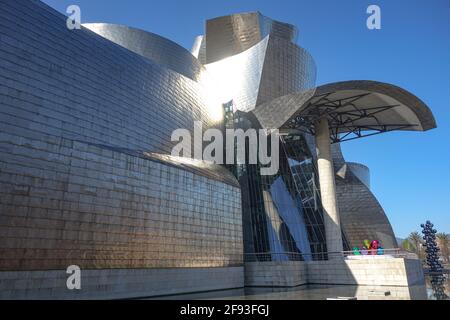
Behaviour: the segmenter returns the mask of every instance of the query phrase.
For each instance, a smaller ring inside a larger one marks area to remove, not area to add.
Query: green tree
[[[415,252],[415,248],[412,244],[408,239],[407,239],[403,240],[403,241],[401,245],[403,249],[409,252]]]
[[[437,243],[440,249],[443,259],[444,262],[447,263],[449,262],[449,258],[450,238],[450,234],[442,233],[442,232],[436,234]]]
[[[424,259],[423,248],[422,249],[423,241],[422,237],[420,233],[416,231],[413,231],[408,237],[408,239],[411,243],[414,249],[414,252],[418,255],[419,259]]]

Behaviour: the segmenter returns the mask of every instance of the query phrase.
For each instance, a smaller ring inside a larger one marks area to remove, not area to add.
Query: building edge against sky
[[[196,56],[178,45],[157,35],[130,27],[107,24],[88,24],[80,30],[67,30],[65,17],[39,1],[18,0],[0,2],[0,111],[2,115],[0,189],[1,195],[0,298],[124,298],[235,288],[256,283],[258,268],[267,262],[294,265],[301,269],[283,269],[288,273],[320,269],[332,253],[360,245],[363,239],[378,239],[386,249],[396,246],[392,229],[383,210],[370,191],[364,169],[344,161],[338,144],[347,136],[363,137],[367,133],[406,130],[420,131],[435,128],[434,118],[426,105],[408,92],[391,85],[367,81],[340,83],[315,88],[315,62],[307,51],[296,44],[297,31],[294,26],[272,20],[257,13],[238,14],[207,20],[205,36],[197,38],[193,50]],[[195,160],[170,156],[172,131],[179,128],[193,129],[194,121],[202,121],[204,128],[223,128],[226,123],[216,117],[217,108],[222,113],[222,103],[227,103],[233,127],[279,128],[281,132],[280,170],[275,176],[261,176],[259,166],[250,164],[228,168]],[[71,291],[66,288],[66,267],[74,264],[82,268],[83,290]],[[345,283],[366,283],[349,272]],[[281,285],[308,283],[308,275],[294,283],[281,281]],[[353,267],[340,261],[335,263],[345,270]],[[319,121],[325,126],[319,133]],[[405,262],[406,269],[415,263]]]

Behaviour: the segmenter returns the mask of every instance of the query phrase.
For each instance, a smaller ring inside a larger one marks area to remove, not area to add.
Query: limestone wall
[[[306,262],[301,261],[275,262],[251,262],[245,263],[245,280],[246,286],[296,286],[306,284],[343,285],[376,286],[398,286],[402,287],[419,286],[424,285],[425,283],[422,267],[419,260],[396,258],[351,260],[310,261]]]

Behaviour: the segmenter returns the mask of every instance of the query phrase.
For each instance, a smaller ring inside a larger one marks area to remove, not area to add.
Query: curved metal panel
[[[276,21],[264,16],[258,12],[253,12],[249,13],[244,13],[229,15],[207,20],[206,25],[206,42],[207,46],[206,59],[207,63],[215,62],[240,53],[249,49],[258,43],[268,35],[283,39],[290,42],[295,41],[297,34],[297,29],[292,25],[285,23]]]
[[[350,81],[345,81],[327,84],[321,86],[316,89],[316,96],[322,95],[328,93],[350,91],[355,90],[378,94],[379,99],[378,102],[382,104],[390,103],[389,98],[394,100],[399,106],[393,109],[399,116],[408,122],[411,118],[409,114],[412,112],[414,114],[418,121],[416,129],[422,131],[430,130],[436,127],[436,122],[432,113],[428,106],[416,96],[404,89],[392,84],[375,81],[365,80],[354,80]],[[395,120],[390,117],[397,119],[395,115],[388,110],[382,113],[383,117],[380,120],[386,120],[388,124],[390,120]],[[369,102],[363,99],[360,103]]]
[[[310,99],[314,96],[314,89],[312,89],[296,93],[292,93],[279,97],[257,106],[252,112],[255,116],[263,128],[280,128],[287,123],[288,120],[294,115],[297,110],[295,106],[302,106]]]
[[[0,227],[0,270],[50,270],[65,269],[68,265],[77,264],[83,269],[111,269],[220,267],[242,265],[242,222],[240,192],[233,177],[222,168],[154,153],[171,153],[171,132],[179,128],[191,129],[195,120],[202,121],[204,129],[217,124],[211,116],[209,93],[203,85],[108,40],[83,27],[73,32],[66,27],[66,17],[38,1],[0,1],[0,116],[2,155],[0,161],[0,183],[2,223]]]
[[[235,187],[239,187],[239,184],[234,175],[223,166],[204,161],[191,158],[173,156],[168,154],[163,154],[151,152],[145,152],[129,149],[97,144],[90,144],[90,145],[104,149],[106,149],[136,157],[161,163],[165,165],[175,167],[209,179],[222,182]]]
[[[221,107],[220,103],[215,103],[204,84],[196,82],[153,61],[142,57],[111,42],[84,28],[73,33],[62,25],[60,19],[53,18],[49,27],[57,30],[57,35],[44,31],[38,40],[28,31],[37,29],[32,25],[23,23],[16,26],[14,20],[21,11],[16,14],[8,12],[3,13],[1,57],[2,63],[1,82],[10,88],[1,105],[2,118],[5,122],[16,107],[23,113],[21,121],[22,134],[37,136],[42,135],[49,135],[120,147],[164,153],[170,153],[174,144],[171,140],[171,133],[178,128],[193,129],[194,121],[201,121],[205,129],[219,123],[214,115]],[[32,53],[33,60],[19,59],[25,52]],[[45,43],[54,43],[51,52]],[[15,43],[27,44],[20,49]],[[5,128],[3,132],[9,132],[10,128]],[[58,41],[65,37],[67,41]]]
[[[254,112],[262,124],[265,123],[288,130],[304,130],[312,132],[314,128],[314,123],[319,117],[327,116],[332,128],[332,142],[340,142],[338,135],[342,133],[355,133],[361,136],[361,131],[377,131],[382,132],[395,130],[424,131],[435,128],[436,124],[431,110],[419,99],[405,90],[390,84],[372,81],[347,81],[343,82],[333,83],[317,87],[314,91],[303,91],[274,99],[258,107]],[[268,111],[272,108],[277,109],[281,106],[284,112],[272,120]]]
[[[122,25],[103,23],[88,23],[82,25],[85,27],[105,38],[127,49],[156,62],[191,79],[196,80],[198,79],[202,70],[202,65],[189,51],[172,41],[153,33]]]
[[[202,35],[198,36],[197,36],[191,49],[191,53],[203,64],[206,64],[206,44],[205,37]]]
[[[269,37],[265,37],[260,43],[241,53],[219,61],[205,65],[211,80],[220,91],[219,97],[223,102],[227,102],[233,100],[236,110],[247,112],[253,110],[256,106],[260,88],[261,80]]]
[[[303,102],[312,96],[316,77],[316,70],[315,63],[311,55],[304,49],[283,38],[269,35],[249,49],[216,62],[205,65],[208,71],[216,81],[217,87],[221,90],[223,103],[232,99],[238,111],[250,112],[254,110],[259,120],[264,121],[264,126],[280,117],[286,121],[292,114],[292,108],[288,104],[288,110],[284,111],[286,106],[278,104],[275,109],[270,103],[261,108],[255,107],[275,98],[291,93],[308,92]],[[206,52],[209,52],[209,41],[206,45]],[[265,116],[261,119],[260,114]]]
[[[357,178],[369,189],[370,189],[370,171],[368,167],[364,165],[359,163],[348,162],[346,163],[348,167]]]
[[[294,43],[297,41],[298,31],[297,27],[291,24],[286,23],[274,20],[259,13],[259,27],[263,36],[264,37],[270,35],[275,37],[284,39],[287,41]]]
[[[170,157],[135,152],[61,139],[60,144],[54,146],[41,139],[39,150],[25,145],[37,145],[36,140],[22,139],[22,151],[34,156],[8,154],[1,157],[9,169],[0,173],[3,188],[8,187],[10,194],[14,194],[14,180],[5,181],[7,176],[23,176],[28,171],[28,179],[35,181],[28,184],[31,192],[20,197],[2,197],[2,208],[10,208],[2,213],[0,248],[0,271],[11,270],[63,270],[74,263],[83,269],[111,269],[221,267],[242,265],[242,223],[240,190],[233,178],[228,175],[220,177],[223,172],[199,161],[184,163]],[[59,171],[44,169],[52,166]],[[26,218],[20,213],[26,208]],[[65,161],[50,160],[59,158]]]
[[[357,175],[351,170],[344,170],[347,165],[342,155],[340,144],[332,144],[333,159],[336,175],[336,192],[342,228],[351,247],[362,247],[364,239],[372,240],[374,239],[379,240],[384,248],[396,248],[397,244],[392,227],[383,209],[376,198],[369,189],[367,185],[361,181]]]
[[[270,35],[268,45],[266,52],[258,97],[256,105],[260,105],[279,97],[296,92],[307,92],[315,87],[316,75],[316,66],[313,58],[306,50],[295,44],[282,38],[277,37]],[[276,107],[270,108],[274,114],[280,112]]]
[[[176,157],[164,154],[160,154],[152,153],[145,152],[143,157],[151,159],[155,161],[159,161],[167,165],[170,165],[193,173],[207,178],[212,180],[219,181],[224,183],[238,188],[240,187],[238,182],[232,173],[223,166],[209,163],[204,161],[189,158],[181,157]]]

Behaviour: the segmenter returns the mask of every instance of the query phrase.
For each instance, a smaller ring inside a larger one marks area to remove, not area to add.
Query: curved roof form
[[[343,179],[345,179],[349,169],[369,190],[370,188],[370,171],[368,167],[362,164],[353,162],[345,162],[339,169],[336,173],[336,175],[337,175]]]
[[[245,51],[222,60],[205,65],[206,69],[220,89],[220,98],[223,101],[228,101],[232,99],[237,110],[248,112],[255,108],[257,103],[267,48],[269,38],[267,37],[254,46]]]
[[[240,53],[249,49],[269,35],[284,39],[289,42],[295,42],[297,37],[298,32],[296,27],[290,24],[274,20],[264,16],[259,12],[249,12],[247,13],[241,13],[223,16],[207,20],[206,23],[206,35],[208,49],[206,52],[206,63],[212,63]]]
[[[122,25],[103,23],[88,23],[82,25],[85,27],[105,38],[129,50],[153,61],[193,80],[198,80],[203,67],[199,60],[183,47],[172,41],[153,33]]]
[[[316,66],[313,58],[306,50],[295,43],[297,32],[295,26],[270,19],[257,12],[237,14],[215,18],[207,21],[205,37],[197,37],[192,50],[193,54],[199,57],[200,61],[205,60],[204,66],[215,80],[220,90],[221,101],[226,102],[233,100],[234,109],[247,112],[253,110],[256,106],[271,100],[291,93],[307,91],[315,87],[316,71]]]
[[[358,80],[332,83],[320,86],[313,90],[287,95],[273,100],[259,106],[253,112],[263,127],[272,129],[278,128],[285,132],[303,131],[314,134],[314,122],[322,117],[327,117],[329,121],[332,142],[338,142],[389,131],[399,130],[416,131],[425,131],[436,127],[436,123],[433,115],[427,105],[414,95],[403,89],[394,85],[375,81]]]

